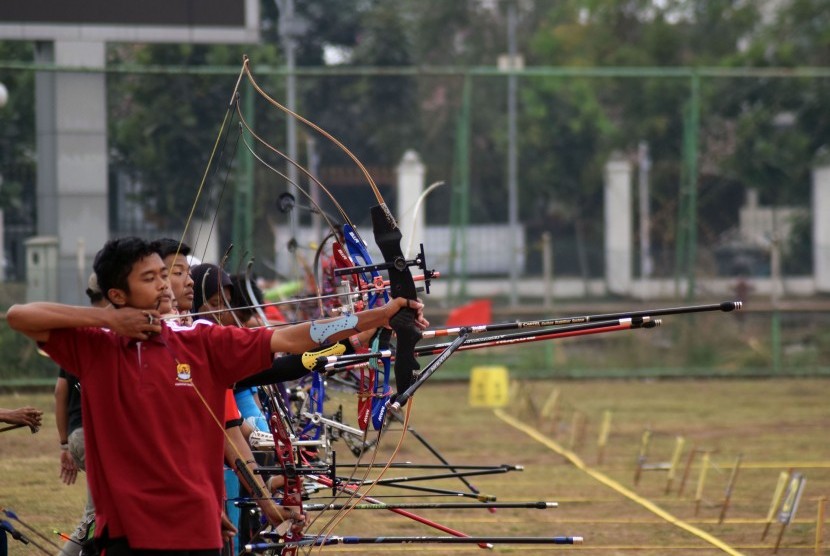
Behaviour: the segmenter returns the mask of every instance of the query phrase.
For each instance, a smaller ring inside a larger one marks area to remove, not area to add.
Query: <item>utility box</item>
[[[26,253],[26,266],[27,288],[26,298],[27,302],[40,301],[58,301],[58,285],[57,281],[58,271],[58,238],[53,236],[36,236],[24,242]]]
[[[470,380],[469,401],[470,407],[503,407],[507,405],[509,398],[509,376],[507,368],[502,366],[478,366],[471,369]]]

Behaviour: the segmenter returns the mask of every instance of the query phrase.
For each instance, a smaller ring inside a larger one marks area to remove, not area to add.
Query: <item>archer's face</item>
[[[220,313],[214,313],[211,318],[216,319],[219,324],[225,326],[236,325],[230,310],[224,300],[226,298],[230,298],[231,292],[231,288],[228,286],[223,287],[225,297],[223,298],[222,293],[218,292],[206,300],[204,305],[199,310],[199,312],[216,311],[224,311]]]
[[[170,269],[170,282],[175,300],[180,311],[191,311],[194,296],[193,291],[194,282],[190,275],[190,267],[186,257],[180,254],[172,254],[167,256],[164,260],[165,265]]]
[[[110,298],[115,305],[132,307],[140,309],[158,309],[166,300],[169,301],[169,284],[167,267],[158,254],[152,254],[134,263],[130,273],[127,278],[129,292],[113,288],[110,292]]]

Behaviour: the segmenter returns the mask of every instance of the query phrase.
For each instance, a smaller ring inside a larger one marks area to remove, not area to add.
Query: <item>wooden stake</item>
[[[761,536],[761,541],[764,540],[775,518],[776,511],[777,511],[784,493],[784,489],[789,481],[792,469],[780,472],[774,492],[770,507],[767,514],[765,527]]]
[[[676,474],[676,470],[678,462],[682,453],[683,448],[685,444],[685,438],[681,436],[676,436],[675,449],[674,449],[667,476],[667,481],[664,493],[669,494]]]
[[[550,417],[555,414],[560,395],[560,389],[555,387],[543,405],[541,412],[541,417],[546,419]]]
[[[728,509],[730,505],[735,483],[736,483],[742,459],[742,454],[739,454],[737,458],[725,490],[724,500],[722,504],[721,511],[718,524],[722,524],[725,518]]]
[[[600,465],[603,463],[605,450],[610,431],[611,419],[612,415],[610,410],[605,410],[603,416],[598,439],[598,449],[597,464]]]
[[[634,486],[638,485],[647,456],[651,435],[651,431],[647,428],[642,434],[639,452],[637,460],[634,478]]]
[[[695,457],[700,451],[695,445],[693,445],[687,457],[686,462],[682,476],[681,481],[678,488],[677,497],[681,498],[684,492],[687,481],[690,474],[693,461]]]
[[[710,456],[708,452],[705,452],[702,459],[700,473],[698,479],[697,487],[695,497],[695,517],[698,516],[703,494],[704,486],[706,477],[710,462]]]

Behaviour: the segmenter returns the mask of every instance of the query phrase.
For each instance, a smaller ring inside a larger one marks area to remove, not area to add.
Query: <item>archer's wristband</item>
[[[322,322],[318,321],[312,321],[310,325],[309,333],[312,340],[319,345],[326,345],[330,337],[342,331],[353,330],[360,332],[357,326],[358,318],[356,315],[349,314]]]
[[[69,450],[69,446],[68,443],[61,443],[60,446],[60,450],[63,451],[67,451]]]

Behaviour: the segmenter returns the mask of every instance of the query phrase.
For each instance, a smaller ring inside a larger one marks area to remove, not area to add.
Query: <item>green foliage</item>
[[[34,75],[30,72],[0,70],[0,81],[8,90],[8,100],[6,105],[0,108],[0,209],[21,210],[23,191],[23,184],[18,178],[18,169],[22,166],[27,166],[33,163],[35,149],[34,90]],[[29,61],[33,56],[33,44],[11,42],[0,42],[0,60]]]
[[[788,244],[784,246],[782,261],[782,269],[785,275],[806,275],[811,274],[813,269],[812,238],[812,219],[809,217],[801,217],[794,222]]]
[[[667,253],[675,248],[684,127],[682,115],[691,95],[689,79],[673,77],[635,78],[620,76],[597,78],[521,77],[520,82],[519,146],[520,217],[528,227],[528,245],[544,230],[554,233],[559,247],[575,245],[584,277],[601,271],[586,245],[601,244],[602,168],[613,151],[633,161],[639,142],[648,142],[652,159],[651,182],[654,250]],[[780,4],[778,17],[762,20],[759,3],[734,0],[563,0],[518,2],[518,45],[527,66],[605,68],[828,65],[830,16],[823,0],[794,0]],[[190,210],[222,118],[243,51],[258,65],[282,66],[282,20],[274,2],[265,1],[263,7],[263,44],[242,46],[121,45],[110,47],[109,62],[145,66],[228,68],[222,75],[112,74],[109,78],[110,141],[113,173],[141,185],[140,202],[148,219],[163,231],[181,228]],[[712,244],[734,225],[745,188],[759,189],[762,203],[807,205],[811,166],[830,136],[830,79],[702,78],[701,117],[698,140],[699,237]],[[297,3],[297,15],[305,25],[297,37],[297,64],[302,68],[323,64],[325,48],[335,46],[349,54],[344,65],[366,67],[493,66],[507,48],[505,4],[432,0],[323,0]],[[408,148],[417,150],[428,167],[428,180],[447,179],[452,173],[463,77],[413,75],[299,76],[297,109],[344,142],[367,166],[390,170]],[[473,77],[471,127],[471,222],[506,221],[506,79],[498,74]],[[220,205],[221,229],[227,229],[236,175],[230,159],[239,146],[232,128],[217,171],[209,177],[198,214],[212,215]],[[14,143],[0,142],[1,160],[31,154],[34,141],[32,96],[15,94],[3,114],[14,114],[3,133],[15,137]],[[273,199],[286,185],[257,164],[254,194],[256,245],[269,252],[273,241],[268,224],[274,223]],[[286,117],[257,100],[253,124],[271,144],[282,144]],[[437,191],[427,209],[429,222],[445,224],[450,214],[450,187]],[[352,165],[327,141],[317,141],[322,167],[335,170]],[[370,200],[361,187],[335,193],[351,215],[362,211]],[[0,43],[3,59],[31,60],[32,47],[23,43]],[[31,72],[0,73],[9,88],[32,87]],[[278,99],[285,97],[282,76],[262,78],[262,85]],[[11,207],[21,192],[12,183],[0,193],[0,206]],[[658,274],[671,274],[673,262],[658,262]],[[794,245],[793,258],[806,255]]]
[[[0,370],[0,381],[16,380],[29,381],[36,381],[46,379],[53,379],[57,377],[57,368],[53,361],[39,352],[35,343],[28,338],[10,329],[3,320],[0,329],[0,350],[4,355]]]
[[[162,229],[180,228],[191,209],[214,143],[236,75],[230,74],[225,79],[217,79],[215,75],[205,76],[192,75],[144,74],[111,79],[109,84],[110,118],[110,138],[113,149],[113,169],[141,183],[142,200],[148,218]],[[144,47],[115,49],[112,62],[142,65],[230,65],[237,68],[241,63],[243,49],[239,47],[153,45]],[[216,208],[225,173],[217,170],[210,183],[210,214]],[[276,59],[275,48],[260,47],[257,60],[263,64]],[[233,155],[234,143],[227,146],[226,157]]]

